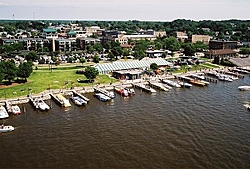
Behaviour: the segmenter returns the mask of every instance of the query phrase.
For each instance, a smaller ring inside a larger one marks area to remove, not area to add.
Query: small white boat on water
[[[47,105],[49,104],[47,104],[41,99],[40,98],[37,102],[37,104],[38,108],[42,111],[46,111],[50,109],[51,108]]]
[[[8,112],[7,111],[4,106],[0,106],[0,119],[8,118],[9,116]]]
[[[106,102],[106,101],[110,101],[111,99],[111,98],[102,93],[95,93],[94,96],[100,100]]]
[[[5,127],[5,125],[1,125],[0,128],[0,133],[5,132],[13,131],[14,129],[14,127],[10,125],[6,125]]]
[[[241,91],[246,91],[250,90],[250,86],[240,86],[237,88]]]

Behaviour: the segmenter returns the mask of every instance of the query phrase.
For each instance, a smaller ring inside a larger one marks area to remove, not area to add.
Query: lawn
[[[13,84],[13,86],[0,86],[1,87],[5,87],[0,89],[0,98],[12,98],[17,97],[24,96],[30,93],[32,93],[36,94],[48,89],[69,89],[72,87],[90,86],[93,84],[91,83],[79,83],[78,84],[77,79],[86,79],[84,75],[75,73],[77,69],[76,68],[74,69],[68,68],[64,71],[62,67],[61,69],[56,69],[51,72],[47,69],[35,70],[33,72],[29,78],[27,83],[19,84]],[[107,75],[98,75],[94,83],[95,84],[99,83],[106,84],[112,83],[118,81],[117,79],[111,78]]]

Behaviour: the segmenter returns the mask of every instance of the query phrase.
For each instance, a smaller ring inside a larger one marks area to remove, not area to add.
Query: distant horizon
[[[250,21],[250,19],[225,19],[221,20],[209,19],[200,20],[196,20],[181,18],[177,18],[173,20],[170,21],[166,20],[140,20],[136,19],[130,20],[102,20],[94,19],[96,20],[92,19],[1,19],[0,17],[0,20],[5,21],[91,21],[89,22],[93,21],[108,22],[126,22],[131,21],[148,22],[172,22],[176,20],[183,20],[199,22],[202,21],[228,21],[232,20],[245,21]]]
[[[93,0],[89,1],[83,0],[56,0],[52,1],[46,0],[38,0],[34,1],[26,0],[0,0],[0,8],[2,20],[70,20],[93,21],[128,21],[130,20],[147,21],[171,22],[178,19],[181,19],[197,21],[209,20],[213,21],[234,20],[250,20],[250,0],[219,0],[221,1],[213,0],[157,0],[153,1],[147,0],[124,0],[120,2],[113,0]]]

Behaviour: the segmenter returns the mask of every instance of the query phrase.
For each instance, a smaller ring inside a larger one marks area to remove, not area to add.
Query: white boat
[[[12,108],[12,113],[16,115],[22,114],[21,113],[21,111],[19,106],[17,105],[13,105]]]
[[[109,101],[112,99],[104,94],[100,93],[95,93],[94,96],[100,100],[103,101]]]
[[[201,80],[205,80],[205,78],[204,74],[191,74],[190,76],[194,78],[200,79]]]
[[[190,88],[194,85],[191,84],[186,82],[180,82],[177,84],[179,84],[183,87]]]
[[[47,105],[49,104],[47,104],[41,99],[39,99],[36,104],[37,104],[38,108],[42,111],[46,111],[50,109],[51,108]]]
[[[218,73],[217,78],[222,81],[232,82],[233,80],[227,75],[223,74],[219,74]]]
[[[87,104],[87,101],[86,101],[78,96],[73,96],[70,98],[73,103],[79,106],[82,106]]]
[[[163,80],[162,81],[162,82],[167,84],[173,87],[181,88],[180,87],[182,86],[180,85],[179,84],[175,82],[170,80],[165,79]]]
[[[115,95],[113,91],[108,91],[104,89],[98,88],[94,88],[94,91],[98,93],[101,93],[107,96],[112,99],[115,98]]]
[[[5,103],[6,108],[8,113],[11,114],[17,115],[21,114],[21,111],[19,106],[18,105],[14,105],[10,104],[7,100]]]
[[[0,133],[3,132],[7,132],[15,130],[14,129],[14,127],[10,125],[4,126],[6,125],[2,125],[0,128]]]
[[[6,108],[5,110],[4,106],[0,106],[0,119],[8,118],[9,117],[9,113],[8,115]]]
[[[245,91],[250,90],[250,86],[240,86],[237,88],[241,91]]]

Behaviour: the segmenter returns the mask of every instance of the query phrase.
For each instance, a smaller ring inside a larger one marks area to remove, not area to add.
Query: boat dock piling
[[[63,106],[63,102],[58,99],[54,94],[50,93],[51,99],[55,101],[55,102],[61,106]]]
[[[86,97],[79,93],[75,91],[72,91],[73,94],[78,96],[88,102],[89,102],[89,98]]]

